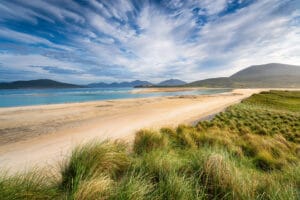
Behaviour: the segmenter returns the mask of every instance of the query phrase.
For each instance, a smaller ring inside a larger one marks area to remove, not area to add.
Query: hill
[[[185,86],[193,86],[198,87],[196,86],[205,87],[213,87],[228,88],[233,86],[233,81],[231,80],[227,77],[220,77],[218,78],[213,78],[197,81],[188,84]]]
[[[166,80],[161,82],[156,85],[160,86],[179,86],[187,84],[187,83],[181,80],[177,79],[168,79],[170,80]]]
[[[251,66],[236,73],[229,77],[225,77],[209,79],[202,80],[193,82],[186,85],[187,86],[215,87],[234,87],[232,88],[239,87],[243,88],[250,87],[248,88],[261,87],[269,87],[273,88],[280,87],[286,87],[293,88],[300,87],[300,66],[274,63],[262,65],[257,65]]]
[[[93,83],[86,85],[89,87],[134,87],[144,85],[153,85],[153,84],[147,81],[134,80],[136,81],[128,82],[120,82],[106,83],[102,82],[98,83]]]
[[[0,89],[36,89],[55,88],[77,88],[84,87],[82,86],[71,84],[60,82],[48,79],[37,79],[39,80],[20,81],[8,82],[4,82],[0,83]]]

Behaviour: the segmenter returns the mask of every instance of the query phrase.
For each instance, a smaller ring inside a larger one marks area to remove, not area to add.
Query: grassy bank
[[[35,170],[25,174],[10,176],[1,175],[0,180],[0,191],[1,199],[122,199],[185,199],[299,199],[300,187],[300,92],[271,91],[253,95],[239,104],[230,107],[210,121],[199,122],[196,126],[189,126],[181,125],[174,129],[168,128],[163,128],[159,130],[142,130],[137,133],[132,147],[119,141],[113,142],[91,143],[78,147],[74,150],[70,159],[61,166],[59,173],[49,173]]]

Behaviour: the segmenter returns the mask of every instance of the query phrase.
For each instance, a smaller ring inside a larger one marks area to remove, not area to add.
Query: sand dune
[[[136,131],[142,128],[158,128],[162,126],[175,126],[181,123],[191,123],[199,119],[220,111],[230,105],[238,102],[254,93],[260,92],[260,89],[239,89],[232,92],[214,95],[192,96],[166,97],[104,101],[81,103],[77,103],[50,105],[6,108],[0,108],[0,167],[8,169],[12,172],[21,170],[25,170],[34,166],[43,167],[49,164],[53,165],[66,158],[69,154],[71,149],[77,145],[93,139],[103,140],[108,139],[123,139],[128,141],[132,140]]]

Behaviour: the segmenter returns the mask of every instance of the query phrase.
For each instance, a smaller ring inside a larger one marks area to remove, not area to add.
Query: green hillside
[[[255,88],[259,87],[278,88],[283,88],[287,87],[292,88],[300,87],[300,66],[281,64],[273,63],[269,63],[271,64],[259,65],[251,66],[236,73],[229,77],[224,77],[218,78],[208,79],[197,81],[187,84],[187,86],[215,87],[222,87],[245,88]]]
[[[233,87],[234,83],[233,81],[226,77],[222,77],[218,78],[215,78],[207,79],[190,83],[185,86],[200,87],[214,87],[225,88],[229,88]]]
[[[132,148],[121,142],[93,142],[75,149],[69,161],[64,164],[58,174],[36,171],[23,175],[7,176],[3,175],[0,179],[0,189],[1,199],[113,199],[117,200],[128,199],[140,200],[145,199],[169,200],[210,199],[267,199],[294,200],[299,199],[300,171],[300,91],[271,91],[256,94],[236,105],[229,107],[223,112],[217,115],[210,121],[203,121],[194,126],[181,125],[176,128],[163,128],[158,131],[152,130],[142,130],[137,133]]]

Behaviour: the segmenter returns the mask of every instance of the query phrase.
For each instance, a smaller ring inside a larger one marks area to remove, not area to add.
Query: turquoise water
[[[0,107],[4,107],[25,106],[32,105],[55,104],[60,103],[83,102],[101,100],[123,99],[130,98],[135,98],[154,97],[167,96],[190,95],[195,95],[214,94],[226,92],[230,91],[230,89],[202,89],[190,91],[170,92],[161,92],[142,94],[136,94],[132,93],[133,88],[78,88],[76,89],[27,89],[5,90],[0,90]]]

